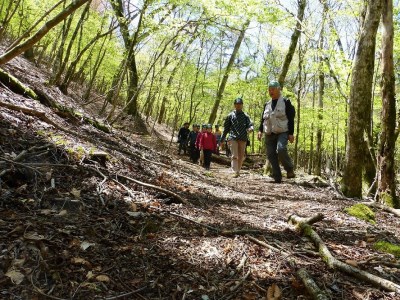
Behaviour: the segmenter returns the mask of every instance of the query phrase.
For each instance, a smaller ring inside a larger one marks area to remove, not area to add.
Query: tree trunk
[[[19,1],[9,1],[8,6],[3,14],[3,8],[5,4],[4,0],[0,10],[0,15],[2,15],[2,20],[0,20],[0,41],[1,41],[8,26],[11,20],[17,11],[18,8],[21,1],[22,0],[17,0]]]
[[[40,18],[27,30],[19,37],[9,46],[8,47],[6,51],[10,50],[30,34],[39,23],[44,19],[55,9],[62,3],[66,1],[65,0],[61,0],[54,5],[48,10],[44,13],[42,17]],[[0,12],[1,14],[1,9]]]
[[[90,79],[86,90],[82,98],[86,101],[88,101],[89,100],[91,91],[93,87],[94,81],[96,80],[98,71],[102,63],[106,53],[107,53],[107,49],[105,49],[103,50],[106,40],[107,39],[104,39],[99,51],[97,55],[96,61],[95,61]]]
[[[300,102],[301,104],[301,97],[303,89],[303,73],[302,75],[303,69],[303,60],[304,56],[301,48],[301,44],[300,42],[298,53],[299,57],[299,61],[298,65],[299,69],[298,73],[299,83],[297,95],[297,113],[296,132],[295,139],[294,160],[294,168],[297,169],[298,161],[298,148],[300,129],[300,124],[301,112],[300,114],[301,107]]]
[[[70,58],[72,47],[74,43],[79,31],[85,20],[85,18],[89,11],[90,6],[89,2],[85,7],[75,28],[72,34],[67,47],[64,57],[60,63],[60,67],[58,68],[57,72],[52,80],[55,85],[59,85],[61,81],[61,77],[67,65]]]
[[[73,0],[70,5],[69,5],[62,11],[53,18],[46,22],[34,35],[29,38],[24,42],[16,46],[10,50],[0,56],[0,65],[4,64],[30,48],[42,38],[47,32],[66,18],[82,5],[90,0]]]
[[[229,75],[242,42],[244,38],[245,32],[249,26],[250,22],[248,19],[243,26],[242,30],[240,31],[239,36],[237,40],[227,66],[223,77],[219,87],[215,101],[209,118],[208,123],[209,123],[213,124],[215,121],[220,103],[222,99],[226,84],[228,80],[229,76]]]
[[[66,72],[64,79],[62,83],[60,83],[60,90],[66,93],[67,93],[68,87],[76,69],[77,64],[78,64],[82,57],[88,49],[90,49],[99,39],[111,34],[115,28],[116,27],[112,28],[106,32],[101,34],[99,34],[92,38],[86,46],[78,53],[76,57],[71,63]]]
[[[281,87],[283,87],[290,64],[293,58],[294,53],[297,45],[298,40],[300,36],[301,30],[302,25],[301,24],[303,20],[305,8],[306,8],[307,0],[298,0],[298,5],[297,20],[296,27],[293,33],[292,33],[290,45],[283,64],[282,66],[280,75],[278,81],[280,83]]]
[[[372,84],[374,68],[374,60],[376,40],[376,35],[380,20],[382,5],[381,0],[377,1],[369,0],[364,24],[358,44],[357,51],[353,67],[349,100],[350,104],[349,110],[345,168],[342,185],[342,190],[345,195],[349,197],[362,197],[362,180],[363,160],[360,159],[360,153],[364,153],[364,135],[370,119],[370,112],[372,93]]]
[[[378,189],[380,202],[395,208],[400,208],[400,204],[395,192],[396,190],[394,166],[395,139],[396,117],[395,82],[393,55],[393,40],[394,36],[393,21],[393,0],[383,0],[382,21],[383,19],[382,52],[382,113],[381,117],[382,129],[378,157]]]
[[[319,40],[318,51],[320,53],[319,60],[319,64],[318,77],[319,81],[318,90],[318,110],[317,121],[316,144],[315,158],[314,169],[314,175],[321,176],[322,160],[322,131],[323,111],[324,107],[323,103],[325,83],[325,77],[323,65],[324,65],[323,50],[324,52],[324,41],[325,35],[324,30],[328,8],[326,1],[321,1],[323,4],[323,11],[321,28]]]

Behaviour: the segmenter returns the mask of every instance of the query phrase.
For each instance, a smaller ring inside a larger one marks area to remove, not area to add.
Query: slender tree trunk
[[[322,145],[322,126],[324,105],[324,101],[325,75],[323,65],[324,67],[324,62],[323,55],[324,51],[325,25],[328,8],[326,1],[322,1],[324,7],[323,11],[321,28],[318,48],[319,54],[319,63],[318,78],[319,82],[318,89],[318,104],[317,123],[316,142],[316,146],[314,167],[313,174],[321,177],[322,159],[323,152]]]
[[[299,43],[299,51],[298,49],[299,60],[298,65],[299,69],[298,73],[299,83],[297,95],[297,113],[296,132],[295,139],[294,160],[294,168],[297,169],[298,161],[298,145],[300,128],[301,110],[301,97],[303,90],[303,79],[302,75],[303,69],[303,57],[304,57],[301,45],[301,43]]]
[[[383,19],[382,52],[382,113],[381,117],[382,129],[378,158],[378,164],[379,168],[378,175],[378,189],[380,202],[395,208],[400,208],[399,200],[396,196],[396,190],[394,166],[395,139],[396,117],[395,82],[393,55],[393,40],[394,36],[393,21],[393,0],[383,0],[382,21]]]
[[[1,7],[0,14],[4,17],[0,21],[0,41],[1,41],[8,26],[11,20],[17,11],[21,0],[13,1],[10,0],[6,9],[4,13],[3,12],[3,8],[5,4],[4,0]]]
[[[65,0],[61,0],[58,2],[43,14],[44,15],[40,18],[27,30],[19,37],[9,46],[8,47],[6,51],[8,51],[10,50],[19,43],[30,34],[37,25],[44,19],[56,8],[62,3],[66,1]],[[12,3],[12,1],[9,2]],[[1,14],[1,9],[0,12]],[[0,35],[1,37],[1,33]]]
[[[224,91],[229,77],[229,74],[233,66],[234,62],[235,59],[240,48],[242,42],[244,38],[245,32],[249,26],[250,22],[248,19],[243,26],[243,27],[240,32],[232,53],[229,60],[228,64],[226,68],[221,82],[219,86],[216,98],[209,118],[208,123],[214,124],[217,114],[218,109],[223,96]]]
[[[308,167],[308,174],[311,175],[312,173],[314,162],[314,117],[314,113],[313,116],[311,120],[310,133],[311,131],[310,144],[310,151],[309,158],[310,156]],[[313,80],[313,87],[312,108],[313,113],[315,110],[316,90],[316,79],[314,75]]]
[[[296,27],[292,34],[289,48],[282,66],[278,81],[283,88],[284,84],[289,67],[294,55],[295,49],[296,49],[298,40],[300,36],[301,30],[302,25],[301,24],[304,18],[304,12],[306,7],[307,1],[308,0],[299,0],[297,1],[298,5],[297,20]]]
[[[115,28],[115,27],[104,33],[96,35],[92,40],[90,40],[88,44],[78,53],[76,57],[71,63],[66,72],[66,74],[63,81],[60,85],[60,90],[66,93],[67,93],[68,87],[76,69],[76,67],[79,62],[88,49],[90,49],[99,39],[104,37],[111,33]]]
[[[100,49],[97,56],[96,60],[93,67],[91,76],[86,90],[83,96],[83,98],[86,102],[90,97],[90,94],[93,87],[94,81],[96,80],[98,71],[102,63],[104,58],[107,51],[107,49],[104,49],[104,46],[106,42],[106,39],[104,39]]]
[[[64,52],[64,46],[66,43],[67,38],[72,22],[74,15],[75,14],[71,14],[66,20],[64,20],[59,39],[55,39],[54,42],[52,49],[55,54],[51,56],[53,57],[51,62],[53,73],[54,74],[51,74],[50,82],[52,85],[55,81],[54,78],[55,78],[59,68],[60,68],[63,60]]]
[[[61,22],[81,6],[91,0],[73,0],[70,5],[69,5],[62,11],[54,17],[45,23],[34,35],[29,38],[24,42],[16,46],[10,50],[0,56],[0,65],[4,64],[11,60],[20,54],[29,49],[36,43],[45,35],[49,32],[48,31]]]
[[[65,55],[62,60],[59,68],[58,69],[56,74],[53,79],[53,83],[56,85],[60,85],[61,77],[65,69],[70,58],[72,47],[78,34],[79,30],[83,25],[85,17],[88,14],[90,6],[89,2],[85,7],[75,28],[72,34],[70,39],[66,50]]]
[[[376,35],[380,20],[382,5],[382,1],[369,0],[364,24],[358,44],[357,51],[353,67],[350,94],[350,106],[349,110],[345,170],[342,185],[342,190],[345,195],[349,197],[362,197],[362,180],[363,160],[360,159],[360,153],[364,153],[364,135],[370,119],[370,103],[372,96],[372,82],[373,78]]]

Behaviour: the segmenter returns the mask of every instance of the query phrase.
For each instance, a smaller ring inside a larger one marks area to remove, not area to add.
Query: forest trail
[[[327,267],[310,241],[288,223],[288,215],[311,217],[321,212],[325,218],[313,226],[335,257],[399,284],[400,280],[399,258],[373,249],[373,241],[384,240],[400,245],[400,224],[398,218],[384,211],[376,210],[376,225],[345,214],[344,208],[356,204],[356,200],[343,198],[317,178],[305,175],[298,171],[295,179],[283,179],[282,184],[274,184],[257,169],[245,168],[239,178],[233,180],[228,166],[214,163],[208,172],[188,161],[188,156],[176,156],[176,144],[169,146],[171,134],[156,127],[157,135],[149,136],[136,131],[131,119],[126,118],[108,133],[99,130],[80,117],[72,117],[46,105],[13,92],[3,83],[0,87],[0,160],[1,172],[0,219],[0,294],[2,299],[216,299],[268,299],[267,291],[273,286],[282,293],[281,299],[311,299],[305,287],[296,274],[299,269],[306,269],[329,299],[398,299],[398,295],[383,290]],[[46,74],[18,58],[7,70],[28,85],[79,111],[85,117],[94,118],[88,105],[84,108],[77,98],[60,94],[57,88],[46,86]],[[256,244],[257,239],[270,247]],[[33,111],[43,112],[47,119],[41,114],[35,115]],[[184,204],[174,194],[184,199]]]

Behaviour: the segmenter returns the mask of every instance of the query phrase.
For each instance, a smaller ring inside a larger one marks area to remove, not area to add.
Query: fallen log
[[[309,294],[313,300],[328,300],[328,297],[320,289],[313,279],[304,268],[297,270],[297,274],[300,279],[301,279]]]
[[[26,86],[16,78],[10,74],[6,72],[0,68],[0,82],[1,82],[12,91],[14,92],[33,99],[37,100],[38,96],[36,94],[33,90]]]
[[[320,237],[312,228],[307,222],[307,219],[294,215],[289,217],[289,221],[293,224],[307,237],[312,241],[317,248],[323,260],[330,268],[342,271],[361,280],[368,282],[375,286],[400,295],[400,285],[393,282],[377,276],[365,271],[359,269],[336,259],[330,252],[328,248]]]
[[[370,201],[372,202],[361,202],[361,204],[363,204],[369,207],[378,208],[390,213],[391,213],[397,216],[398,217],[400,217],[400,209],[396,209],[382,204],[378,202]]]

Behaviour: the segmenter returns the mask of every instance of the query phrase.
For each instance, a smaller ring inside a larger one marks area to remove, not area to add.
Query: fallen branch
[[[367,206],[381,209],[385,211],[393,214],[397,216],[398,217],[400,217],[400,209],[396,209],[382,204],[378,202],[374,202],[373,201],[369,202],[364,202],[360,203],[363,204]]]
[[[4,161],[13,165],[21,166],[22,167],[32,170],[37,173],[42,174],[42,173],[35,168],[30,166],[27,164],[20,163],[15,161],[16,160],[10,160],[3,157],[0,157],[0,160]],[[0,177],[6,174],[11,169],[8,169],[4,170],[0,173]]]
[[[354,267],[350,265],[338,260],[332,255],[327,247],[323,241],[320,237],[312,228],[309,224],[304,221],[308,220],[294,215],[292,215],[289,220],[293,224],[306,236],[314,243],[318,250],[323,260],[330,268],[339,270],[350,275],[355,277],[359,279],[370,283],[376,286],[395,293],[400,294],[400,286],[395,283],[372,274]]]
[[[298,276],[302,281],[308,292],[313,300],[328,300],[328,298],[324,293],[324,292],[320,290],[318,286],[313,279],[308,273],[305,269],[302,268],[297,271]]]
[[[238,296],[237,295],[237,294],[233,292],[235,292],[240,288],[250,275],[251,273],[250,269],[236,284],[236,285],[229,289],[232,294],[231,294],[225,297],[223,297],[220,299],[227,300],[231,299]]]
[[[263,233],[259,230],[245,229],[239,229],[237,230],[224,230],[220,232],[221,235],[226,236],[242,235],[255,234],[259,234]]]
[[[8,87],[11,91],[36,100],[38,97],[34,91],[28,87],[26,86],[16,78],[10,74],[1,69],[0,70],[0,82],[1,82]]]
[[[269,249],[273,251],[283,253],[281,254],[289,255],[289,253],[285,252],[285,251],[272,246],[251,236],[250,235],[246,235],[247,238],[251,241],[261,246]]]
[[[135,183],[145,187],[159,191],[173,197],[181,203],[185,204],[189,204],[189,202],[177,194],[168,190],[155,185],[143,182],[123,175],[116,174],[116,176]]]
[[[193,223],[198,225],[202,227],[204,227],[212,231],[219,233],[221,231],[217,228],[213,227],[206,224],[200,223],[194,220],[178,214],[172,212],[168,212],[170,215],[178,217]]]

